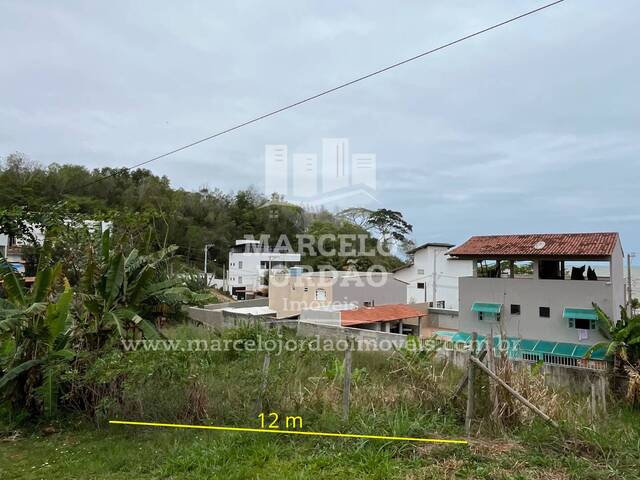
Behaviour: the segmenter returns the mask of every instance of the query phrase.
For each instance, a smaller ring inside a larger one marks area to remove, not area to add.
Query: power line
[[[302,99],[223,130],[144,161],[129,167],[125,167],[121,170],[131,170],[169,156],[197,145],[280,113],[352,85],[426,56],[503,26],[531,15],[561,3],[566,0],[557,0],[555,1],[475,32],[459,38],[455,40],[385,67],[361,76],[339,85]],[[120,172],[115,172],[83,185],[79,188],[84,188],[117,175]]]

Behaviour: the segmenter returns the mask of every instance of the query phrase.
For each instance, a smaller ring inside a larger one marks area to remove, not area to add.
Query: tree
[[[378,233],[381,242],[386,248],[392,243],[402,243],[408,240],[407,236],[412,232],[412,225],[405,221],[401,212],[391,210],[383,208],[372,212],[366,222],[365,227]]]
[[[357,226],[365,228],[373,211],[365,208],[359,207],[350,208],[343,210],[337,214],[338,218],[342,218]]]

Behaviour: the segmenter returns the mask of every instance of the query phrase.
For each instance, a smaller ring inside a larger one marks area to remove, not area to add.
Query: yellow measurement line
[[[468,444],[467,440],[436,439],[430,438],[401,437],[358,434],[351,434],[327,432],[300,431],[290,430],[268,429],[237,427],[210,426],[204,425],[174,424],[132,421],[110,420],[110,424],[141,426],[192,429],[245,432],[286,434],[331,437],[356,438],[382,440],[438,443],[459,444]]]

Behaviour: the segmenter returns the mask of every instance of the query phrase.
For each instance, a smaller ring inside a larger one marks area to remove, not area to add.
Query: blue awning
[[[597,320],[598,317],[595,309],[566,308],[564,308],[563,314],[563,318],[568,319],[574,319]]]

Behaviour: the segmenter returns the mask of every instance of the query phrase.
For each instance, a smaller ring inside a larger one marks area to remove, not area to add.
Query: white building
[[[473,276],[473,262],[468,260],[454,260],[445,254],[455,245],[444,243],[425,243],[408,252],[413,255],[413,263],[393,271],[396,278],[407,283],[407,303],[426,303],[436,308],[459,310],[458,280],[461,277]]]
[[[301,258],[300,254],[282,250],[275,250],[264,245],[258,240],[236,240],[235,246],[230,250],[228,263],[227,290],[233,294],[243,298],[245,292],[254,292],[266,287],[269,272],[274,272],[286,271],[289,267],[299,264]]]

